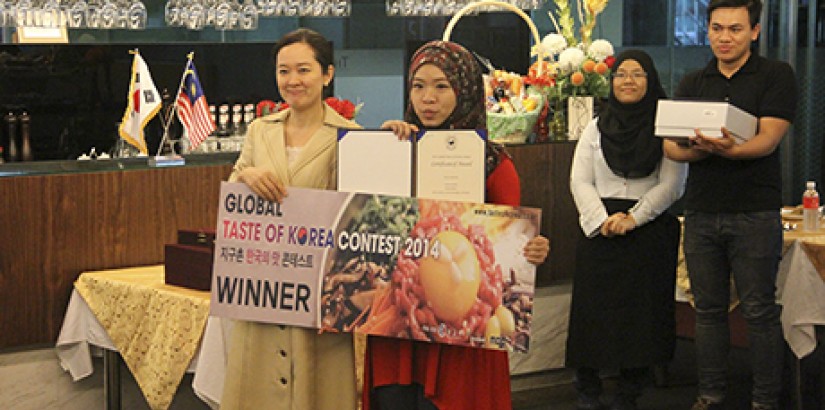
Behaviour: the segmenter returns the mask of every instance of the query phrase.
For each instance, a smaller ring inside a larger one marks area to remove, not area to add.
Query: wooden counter
[[[551,240],[551,253],[546,262],[538,267],[536,286],[548,286],[556,282],[572,279],[576,245],[582,234],[578,222],[578,216],[569,186],[569,178],[573,154],[576,144],[572,141],[529,145],[510,146],[506,148],[512,156],[521,180],[522,204],[526,206],[542,208],[541,233]]]
[[[215,226],[220,182],[229,176],[232,160],[217,164],[199,164],[168,168],[143,168],[122,171],[105,164],[65,164],[64,173],[39,173],[32,175],[0,177],[0,304],[0,349],[37,344],[53,343],[57,338],[74,281],[82,271],[96,270],[163,263],[163,244],[175,242],[177,229],[193,229]],[[543,208],[542,233],[551,239],[551,255],[538,271],[537,286],[545,286],[571,278],[576,242],[580,235],[575,208],[569,188],[569,174],[575,142],[509,146],[522,181],[522,202],[526,206]],[[10,172],[23,165],[0,165],[0,171]]]
[[[175,242],[177,229],[211,227],[216,221],[220,181],[225,180],[231,171],[231,162],[217,164],[119,171],[64,173],[0,178],[0,302],[0,349],[36,344],[53,343],[57,338],[74,281],[82,271],[162,263],[163,259],[163,244]]]

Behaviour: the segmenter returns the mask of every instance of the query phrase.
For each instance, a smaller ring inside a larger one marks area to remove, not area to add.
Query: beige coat
[[[221,401],[221,409],[348,410],[357,408],[357,393],[352,334],[318,334],[318,330],[258,323],[237,321],[234,325],[229,347],[226,381]],[[237,180],[238,174],[244,167],[266,167],[288,186],[335,190],[337,181],[337,128],[360,128],[356,123],[346,120],[325,104],[324,124],[305,146],[293,166],[288,167],[285,147],[284,124],[290,114],[290,110],[264,117],[253,122],[239,158],[229,181]]]

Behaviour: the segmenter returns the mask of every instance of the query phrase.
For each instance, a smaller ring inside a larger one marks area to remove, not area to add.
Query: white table
[[[777,281],[777,297],[783,308],[781,318],[784,336],[795,355],[801,359],[813,352],[817,344],[815,326],[825,326],[825,282],[812,262],[811,258],[803,247],[803,243],[812,244],[812,242],[805,239],[796,239],[786,252],[781,261]]]
[[[91,354],[93,349],[101,348],[104,354],[106,408],[116,409],[120,407],[119,386],[119,357],[123,358],[151,408],[161,410],[167,409],[185,371],[197,371],[202,354],[200,344],[208,318],[209,304],[209,293],[164,284],[162,265],[103,271],[82,272],[76,283],[55,349],[62,365],[76,381],[92,373]]]
[[[119,368],[112,368],[120,363],[116,347],[85,301],[77,292],[73,290],[62,328],[56,344],[56,351],[62,368],[70,374],[75,382],[93,374],[92,355],[103,355],[104,361],[104,373],[109,373],[104,376],[107,409],[119,408],[119,386],[117,372]],[[187,373],[194,373],[193,388],[196,395],[213,409],[218,409],[223,386],[228,343],[232,321],[216,317],[208,317],[200,348],[189,364]]]

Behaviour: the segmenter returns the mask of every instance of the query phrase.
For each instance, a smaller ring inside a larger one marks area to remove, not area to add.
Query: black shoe
[[[691,410],[724,410],[724,404],[721,402],[711,402],[708,398],[699,397],[691,408]]]
[[[611,405],[610,410],[638,410],[636,405],[635,400],[630,399],[618,396]]]
[[[604,408],[598,397],[599,396],[594,396],[579,394],[578,399],[576,405],[576,410],[601,410]]]

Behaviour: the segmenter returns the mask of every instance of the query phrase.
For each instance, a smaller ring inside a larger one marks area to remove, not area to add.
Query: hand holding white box
[[[687,138],[695,136],[695,128],[707,137],[722,138],[721,128],[726,128],[733,136],[737,144],[742,144],[756,135],[757,121],[756,117],[726,102],[659,100],[655,123],[655,135],[664,138]]]

